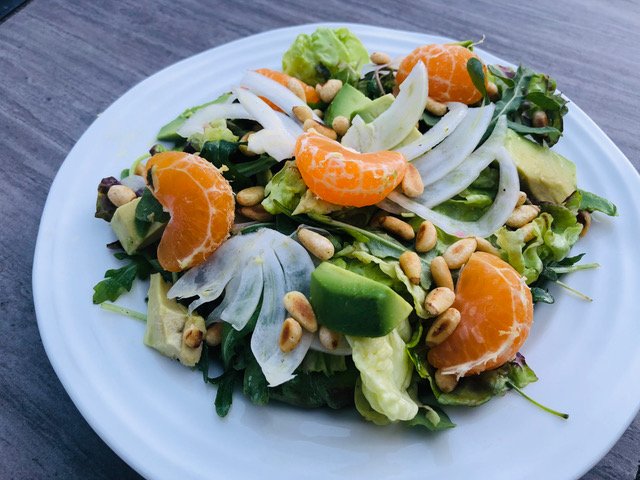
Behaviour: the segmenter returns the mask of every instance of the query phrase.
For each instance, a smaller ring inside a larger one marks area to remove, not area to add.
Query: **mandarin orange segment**
[[[234,199],[231,186],[215,166],[198,156],[181,152],[168,151],[154,155],[147,163],[147,173],[151,171],[152,193],[171,217],[164,231],[158,247],[158,259],[162,267],[167,271],[176,272],[198,265],[208,258],[228,236],[234,221]]]
[[[498,367],[514,358],[528,336],[533,319],[533,305],[531,293],[523,278],[507,263],[492,254],[476,251],[461,271],[456,288],[456,297],[453,306],[461,312],[460,324],[444,342],[432,348],[428,353],[428,360],[434,367],[458,376],[463,376],[475,374]]]
[[[382,200],[401,182],[407,167],[407,162],[401,153],[389,151],[383,151],[371,153],[359,153],[345,147],[335,141],[311,131],[298,137],[295,149],[296,163],[305,183],[311,191],[321,199],[338,205],[359,207],[376,204]]]
[[[396,78],[398,86],[404,81],[418,61],[422,61],[427,67],[429,78],[429,96],[436,101],[445,102],[460,102],[470,105],[476,103],[482,99],[482,95],[474,85],[467,70],[467,63],[470,58],[478,58],[476,54],[466,48],[459,45],[435,44],[420,46],[404,58],[399,67]],[[486,66],[484,68],[486,79]]]
[[[256,72],[273,80],[286,87],[288,87],[289,81],[292,79],[299,83],[302,87],[305,94],[307,104],[308,103],[316,103],[320,102],[320,98],[314,87],[313,87],[298,79],[290,76],[282,72],[277,71],[265,68],[256,69]],[[261,98],[266,102],[274,109],[274,105],[266,99]],[[275,109],[280,110],[277,106]]]

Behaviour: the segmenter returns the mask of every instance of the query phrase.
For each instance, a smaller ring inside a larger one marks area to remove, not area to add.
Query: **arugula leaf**
[[[541,127],[536,127],[524,125],[519,123],[515,122],[509,120],[507,123],[509,128],[522,135],[533,134],[543,135],[546,134],[556,134],[560,135],[561,131],[556,128],[551,126]]]
[[[532,299],[534,303],[543,302],[541,303],[553,304],[555,301],[554,297],[547,291],[549,290],[539,287],[531,287]]]
[[[137,276],[138,266],[134,261],[118,269],[111,269],[106,271],[105,278],[93,287],[94,292],[93,297],[93,304],[99,304],[106,301],[115,301],[123,293],[131,290],[133,283]]]
[[[579,210],[585,210],[589,212],[599,211],[609,216],[617,216],[617,206],[608,200],[593,193],[583,190],[578,190],[581,196]]]
[[[238,374],[235,370],[227,370],[222,376],[219,381],[219,382],[214,403],[217,415],[220,417],[225,417],[228,413],[231,407],[233,399],[233,393]]]
[[[169,213],[164,211],[163,207],[154,196],[149,188],[145,188],[136,207],[134,223],[137,232],[141,237],[145,236],[154,222],[164,223],[169,221],[170,217]]]
[[[266,154],[261,154],[257,159],[236,164],[236,166],[238,173],[246,177],[250,177],[258,174],[267,170],[273,166],[280,163],[272,157]]]
[[[237,162],[233,160],[236,155],[241,142],[231,142],[224,140],[206,141],[200,152],[200,156],[210,162],[219,169],[223,169],[223,176],[227,179],[234,182],[237,188],[243,188],[254,185],[250,177],[265,171],[278,163],[275,159],[266,154],[260,155],[256,160]]]
[[[255,358],[249,350],[246,362],[246,369],[244,370],[243,389],[244,395],[249,398],[252,403],[258,405],[264,405],[268,403],[269,399],[269,395],[268,384],[260,366]]]
[[[468,61],[466,67],[470,77],[474,85],[477,89],[482,95],[485,104],[491,103],[486,88],[486,82],[484,70],[484,66],[480,60],[472,56]]]
[[[411,420],[404,422],[409,426],[414,427],[416,426],[423,427],[430,431],[440,431],[452,428],[456,426],[442,409],[435,406],[423,405],[416,416]]]

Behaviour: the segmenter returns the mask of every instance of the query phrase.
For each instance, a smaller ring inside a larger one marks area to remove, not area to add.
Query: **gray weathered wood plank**
[[[377,0],[305,2],[259,0],[254,2],[115,0],[96,2],[34,0],[0,24],[0,253],[0,289],[4,294],[0,307],[0,478],[140,478],[95,435],[73,406],[53,372],[39,340],[32,303],[31,268],[38,222],[50,183],[68,151],[98,114],[137,82],[165,66],[200,51],[256,32],[296,24],[321,21],[358,22],[411,30],[422,30],[461,39],[487,37],[485,48],[514,62],[521,62],[553,75],[561,88],[594,119],[632,161],[636,168],[640,167],[640,144],[637,137],[640,59],[640,4],[632,0],[510,2],[506,0],[403,2],[403,6]],[[640,457],[640,420],[639,416],[608,455],[584,479],[635,479]]]

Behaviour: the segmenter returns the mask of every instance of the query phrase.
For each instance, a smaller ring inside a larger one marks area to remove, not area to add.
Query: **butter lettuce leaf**
[[[271,214],[290,213],[294,211],[298,205],[307,188],[298,169],[293,161],[288,161],[280,171],[274,175],[265,188],[265,198],[262,203],[263,207]]]
[[[304,34],[298,35],[293,43],[285,53],[282,60],[282,67],[284,72],[301,80],[308,84],[313,85],[324,82],[330,78],[337,78],[346,83],[356,83],[359,79],[362,66],[370,60],[367,50],[356,36],[346,28],[333,29],[321,27],[310,35]]]
[[[412,379],[413,367],[405,351],[405,344],[398,332],[394,330],[385,336],[373,338],[347,336],[347,340],[352,348],[352,358],[360,374],[363,395],[375,411],[386,416],[390,421],[409,420],[414,418],[418,412],[419,406],[410,396],[407,391]]]

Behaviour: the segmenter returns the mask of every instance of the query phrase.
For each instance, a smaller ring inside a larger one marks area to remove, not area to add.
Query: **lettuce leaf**
[[[346,83],[356,83],[359,79],[362,66],[370,60],[367,50],[356,36],[346,28],[333,29],[321,27],[310,35],[304,34],[298,35],[293,43],[285,53],[282,60],[282,67],[284,72],[301,80],[310,85],[324,82],[330,78],[337,78]]]
[[[390,421],[409,420],[414,418],[418,412],[418,405],[408,394],[407,389],[411,383],[413,368],[409,359],[405,352],[405,344],[397,330],[382,337],[370,338],[346,336],[347,340],[352,348],[352,358],[360,374],[363,395],[375,411],[386,416]]]
[[[524,238],[525,232],[521,229],[511,231],[505,227],[496,232],[496,241],[506,260],[520,273],[526,278],[526,283],[530,284],[537,280],[545,265],[552,261],[558,261],[566,257],[572,247],[577,241],[583,227],[577,220],[574,212],[565,206],[559,205],[543,205],[541,214],[532,222],[534,237],[530,241],[525,243]]]
[[[262,203],[263,207],[271,214],[278,214],[287,212],[291,212],[295,210],[307,188],[298,169],[293,161],[288,161],[280,171],[274,175],[265,188],[265,198]]]
[[[227,142],[236,142],[240,139],[227,128],[226,120],[220,119],[212,122],[207,126],[205,128],[203,133],[195,133],[188,137],[188,141],[196,151],[200,151],[206,142],[223,140]]]

